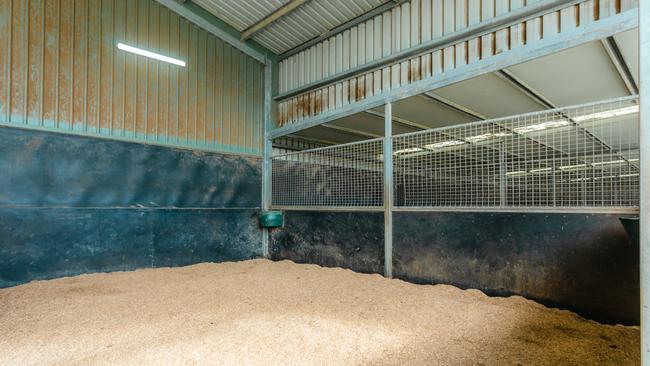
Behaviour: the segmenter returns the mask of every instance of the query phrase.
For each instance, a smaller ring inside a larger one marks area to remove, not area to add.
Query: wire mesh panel
[[[272,206],[295,207],[378,207],[383,205],[383,152],[382,139],[376,139],[360,142],[340,145],[272,156]]]
[[[637,96],[613,100],[431,130],[393,137],[395,203],[398,207],[469,208],[555,208],[559,211],[565,208],[633,208],[639,205],[639,110]]]

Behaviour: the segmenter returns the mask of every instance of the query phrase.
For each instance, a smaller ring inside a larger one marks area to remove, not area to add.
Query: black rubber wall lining
[[[618,217],[609,215],[553,214],[426,213],[395,213],[394,218],[394,273],[396,277],[419,283],[448,283],[464,288],[477,288],[494,295],[521,295],[546,304],[569,309],[587,317],[607,322],[639,324],[639,245],[630,241]]]
[[[312,263],[330,267],[342,267],[365,273],[383,273],[384,260],[383,223],[383,213],[306,212],[285,212],[285,224],[283,228],[273,229],[271,233],[270,253],[273,260],[287,259],[300,263]]]
[[[261,160],[251,158],[149,145],[0,127],[0,205],[28,206],[113,207],[129,207],[235,208],[246,207],[261,207]]]
[[[0,128],[0,288],[35,280],[100,271],[130,270],[135,268],[185,265],[202,262],[249,259],[262,255],[262,233],[256,222],[261,201],[261,159],[210,153],[140,144],[10,128]]]
[[[394,214],[393,273],[396,278],[422,284],[441,283],[482,290],[488,294],[501,296],[520,295],[548,305],[571,310],[585,317],[608,323],[639,324],[639,293],[638,244],[631,242],[617,216],[572,214],[412,213],[398,212]],[[286,227],[273,232],[271,246],[274,260],[289,259],[294,261],[349,268],[363,272],[383,273],[383,213],[285,212]]]

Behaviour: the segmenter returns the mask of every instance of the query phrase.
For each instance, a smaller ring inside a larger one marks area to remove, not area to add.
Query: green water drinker
[[[281,211],[262,211],[260,215],[260,225],[264,228],[273,228],[282,227],[283,223],[283,215]]]

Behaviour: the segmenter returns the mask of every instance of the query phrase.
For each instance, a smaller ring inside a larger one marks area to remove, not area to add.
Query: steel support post
[[[650,313],[648,308],[650,304],[650,1],[644,0],[639,2],[639,13],[640,79],[640,218],[639,222],[640,228],[640,277],[641,305],[640,309],[641,321],[641,365],[650,366]]]
[[[385,277],[392,277],[393,231],[392,233],[393,225],[392,215],[393,203],[393,170],[392,125],[392,104],[389,102],[385,104],[384,118],[385,128],[385,133],[383,147],[384,173],[384,240]]]
[[[268,210],[271,206],[271,191],[272,193],[271,169],[272,138],[268,135],[271,130],[272,105],[272,62],[267,60],[264,70],[264,108],[263,131],[264,140],[263,145],[262,187],[262,210]],[[269,229],[263,228],[262,248],[263,256],[269,258],[269,244],[270,236]]]

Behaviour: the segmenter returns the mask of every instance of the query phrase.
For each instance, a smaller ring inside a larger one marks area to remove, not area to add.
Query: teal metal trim
[[[261,211],[259,218],[260,226],[264,228],[277,228],[283,226],[283,213],[280,211]]]

